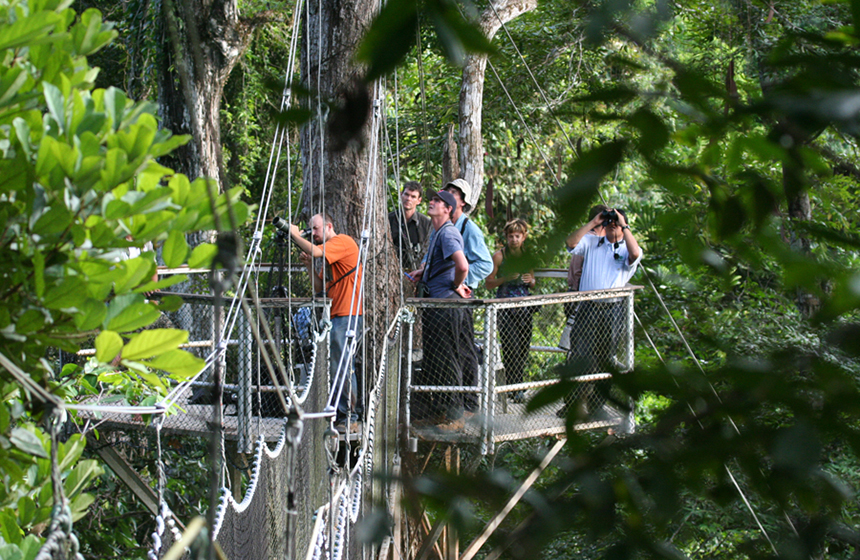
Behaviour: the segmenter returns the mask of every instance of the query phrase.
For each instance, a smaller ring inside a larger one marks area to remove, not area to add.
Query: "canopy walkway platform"
[[[518,298],[457,300],[408,299],[404,327],[392,350],[391,373],[397,371],[397,393],[391,392],[387,406],[398,414],[398,423],[416,443],[426,441],[480,445],[482,453],[492,453],[496,443],[537,437],[563,435],[568,427],[559,403],[529,411],[527,403],[541,391],[563,380],[571,388],[567,406],[574,406],[573,430],[632,428],[632,409],[622,396],[603,394],[612,375],[633,370],[633,296],[637,286],[603,291],[555,293]],[[225,354],[223,433],[226,440],[235,441],[239,451],[250,452],[257,438],[276,443],[282,431],[285,411],[276,393],[288,380],[273,380],[261,360],[259,348],[246,315],[239,315]],[[329,385],[327,332],[318,319],[326,314],[327,301],[304,298],[264,298],[253,320],[258,323],[265,321],[272,338],[265,340],[286,363],[298,396],[304,401],[312,393],[326,394]],[[205,437],[211,433],[211,401],[206,392],[212,387],[211,374],[178,396],[172,410],[164,416],[162,427],[165,433]],[[464,374],[462,383],[444,379],[453,359],[442,360],[434,336],[447,330],[433,321],[448,321],[454,315],[471,323],[474,333],[474,372]],[[192,333],[188,348],[203,357],[212,350],[213,297],[178,293],[184,306],[166,316],[167,325],[185,329]],[[415,404],[422,399],[438,403],[455,400],[473,403],[462,425],[450,430],[417,419]],[[145,429],[148,418],[121,413],[101,412],[81,414],[104,429]],[[360,393],[375,373],[359,367]],[[361,433],[350,435],[353,440],[361,439]]]

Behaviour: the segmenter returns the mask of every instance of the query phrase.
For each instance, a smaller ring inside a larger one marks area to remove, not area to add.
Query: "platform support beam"
[[[501,524],[507,516],[530,488],[561,449],[567,441],[561,438],[544,457],[541,462],[532,472],[510,499],[503,509],[490,522],[478,538],[469,545],[462,556],[459,560],[471,560],[493,533]]]
[[[158,498],[154,490],[150,487],[149,483],[140,476],[128,462],[123,455],[109,445],[97,448],[95,451],[105,463],[132,492],[140,501],[154,516],[159,514]]]

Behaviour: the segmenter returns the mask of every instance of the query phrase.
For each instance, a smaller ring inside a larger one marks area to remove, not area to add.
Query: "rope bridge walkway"
[[[249,313],[238,317],[232,334],[222,342],[224,364],[222,435],[239,452],[254,456],[244,497],[236,499],[232,490],[222,486],[214,527],[216,540],[229,558],[284,558],[288,547],[304,546],[311,558],[341,558],[349,544],[349,533],[370,493],[386,495],[389,488],[371,489],[378,464],[392,465],[392,448],[381,458],[373,456],[378,433],[406,429],[413,447],[421,440],[476,445],[483,454],[492,453],[498,442],[542,436],[564,436],[566,423],[557,408],[526,411],[526,403],[538,389],[561,382],[558,367],[578,354],[596,356],[575,380],[570,400],[584,410],[574,429],[631,428],[632,409],[612,404],[626,401],[601,395],[599,388],[613,373],[598,367],[611,363],[617,373],[633,369],[633,297],[636,287],[601,292],[544,294],[519,298],[462,301],[411,299],[388,327],[379,366],[361,372],[367,414],[358,434],[341,434],[314,419],[314,413],[295,414],[296,405],[308,411],[326,410],[330,389],[327,354],[328,334],[322,321],[327,303],[303,298],[267,298],[244,302]],[[98,411],[82,410],[78,416],[103,431],[156,430],[159,439],[172,435],[207,437],[211,431],[213,401],[211,376],[204,375],[174,392],[169,410],[154,421],[103,405]],[[475,379],[469,384],[453,385],[434,375],[444,371],[431,347],[438,328],[431,322],[452,312],[468,310],[474,319],[479,360]],[[182,294],[184,305],[164,319],[193,333],[187,349],[203,356],[212,351],[213,296]],[[471,393],[477,413],[456,430],[447,431],[419,421],[417,407],[423,398],[432,404]],[[157,507],[159,529],[151,557],[160,558],[180,536],[180,531],[163,497]],[[325,495],[302,499],[295,485],[319,485],[322,472],[327,479]],[[286,376],[269,374],[263,356],[269,354],[284,363]],[[615,314],[609,320],[585,309],[589,306],[610,306]],[[289,384],[295,397],[285,393],[286,410],[277,396]],[[398,402],[401,381],[406,387],[404,402]],[[297,276],[294,286],[304,289]]]

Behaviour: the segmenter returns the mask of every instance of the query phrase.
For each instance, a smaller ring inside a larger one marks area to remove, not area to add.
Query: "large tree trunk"
[[[231,71],[250,43],[257,20],[240,19],[236,0],[164,0],[162,5],[166,31],[167,45],[163,67],[159,73],[159,99],[164,126],[177,134],[190,134],[194,139],[181,149],[175,151],[170,162],[173,168],[186,174],[192,179],[203,176],[215,179],[219,186],[222,179],[219,113],[223,90]]]
[[[372,125],[381,117],[377,105],[379,90],[375,84],[366,85],[362,77],[363,70],[352,63],[355,48],[375,13],[376,3],[359,0],[325,0],[308,3],[307,10],[302,10],[303,26],[301,78],[304,85],[321,101],[311,100],[310,107],[315,117],[301,130],[303,187],[302,212],[305,219],[322,210],[331,216],[336,232],[348,234],[359,243],[365,230],[370,238],[363,279],[364,299],[364,368],[358,368],[360,396],[366,404],[378,371],[385,332],[398,310],[397,299],[400,276],[390,237],[378,139],[378,129]],[[375,434],[377,444],[382,446],[375,456],[387,463],[384,468],[377,462],[380,474],[391,474],[393,447],[387,445],[396,433],[397,396],[383,399],[377,411]],[[392,397],[391,385],[396,386],[396,359],[388,361],[389,383],[384,395]],[[316,442],[314,429],[324,423],[317,422],[309,426],[305,436]],[[359,557],[359,552],[346,550],[347,557]],[[379,497],[378,482],[374,482],[374,498]],[[364,221],[366,207],[369,212],[369,222]],[[349,539],[354,547],[356,539]]]
[[[483,161],[482,116],[483,93],[487,61],[487,54],[472,54],[467,57],[464,69],[459,100],[459,121],[460,159],[461,177],[471,184],[473,191],[472,198],[475,207],[483,188],[484,165]],[[480,27],[487,38],[491,40],[502,25],[537,7],[537,0],[493,0],[492,5],[487,8],[481,16]]]

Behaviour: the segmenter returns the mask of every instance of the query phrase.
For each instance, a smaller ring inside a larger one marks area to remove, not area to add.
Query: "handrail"
[[[546,294],[540,294],[511,298],[476,298],[464,299],[442,298],[418,298],[414,297],[406,299],[407,305],[416,305],[426,307],[430,307],[459,305],[469,307],[483,307],[487,305],[494,305],[510,303],[540,302],[542,303],[555,301],[562,302],[584,301],[605,299],[611,297],[620,297],[644,288],[644,286],[634,285],[629,285],[624,287],[599,290],[583,291],[561,292]]]

